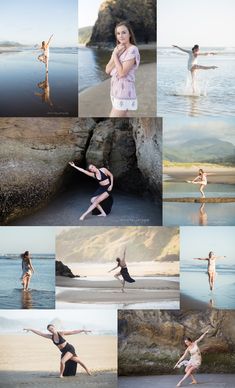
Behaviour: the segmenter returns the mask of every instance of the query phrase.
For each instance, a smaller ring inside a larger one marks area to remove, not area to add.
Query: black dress
[[[127,267],[124,267],[123,269],[122,267],[120,272],[123,278],[126,282],[131,283],[135,282],[136,281],[132,278],[131,278],[129,273]]]

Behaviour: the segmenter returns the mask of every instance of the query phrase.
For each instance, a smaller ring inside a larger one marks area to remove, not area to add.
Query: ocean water
[[[55,259],[54,255],[47,255],[33,255],[32,260],[35,271],[31,279],[30,286],[30,290],[27,292],[22,291],[21,278],[22,271],[21,266],[21,260],[19,257],[7,258],[4,256],[0,256],[0,309],[51,309],[55,308]]]
[[[69,117],[76,117],[78,113],[78,72],[77,68],[78,64],[77,53],[77,48],[52,48],[50,51],[48,82],[49,87],[43,90],[43,83],[46,79],[45,67],[43,63],[39,62],[37,58],[41,53],[40,50],[25,49],[19,52],[8,52],[0,53],[0,68],[1,78],[0,101],[0,116],[5,117]],[[36,93],[43,94],[47,93],[47,101],[42,97],[34,94]]]
[[[163,207],[163,226],[192,225],[209,225],[213,226],[220,225],[226,225],[230,226],[235,224],[235,203],[206,203],[203,205],[199,203],[164,202]],[[200,194],[198,185],[194,185],[182,182],[174,182],[166,181],[163,186],[164,198],[196,197],[200,198]],[[230,184],[208,184],[205,190],[206,197],[235,197],[235,186]]]
[[[222,264],[217,264],[216,269],[217,273],[215,281],[215,287],[213,292],[210,291],[208,281],[207,268],[206,264],[202,265],[201,263],[190,265],[192,264],[181,264],[181,273],[180,277],[181,281],[181,293],[182,293],[197,300],[205,303],[209,306],[221,309],[235,309],[235,266],[229,266]],[[200,284],[200,287],[197,286]]]
[[[190,74],[187,69],[188,55],[173,48],[159,47],[157,55],[157,77],[158,81],[157,94],[157,102],[158,116],[161,117],[172,115],[207,116],[235,116],[235,106],[234,102],[235,98],[234,67],[235,69],[235,48],[208,47],[202,48],[202,52],[209,51],[216,51],[218,55],[203,56],[199,57],[198,64],[211,66],[214,65],[219,67],[215,70],[198,70],[197,79],[198,90],[195,96],[191,91],[191,81]]]
[[[78,66],[79,70],[79,92],[80,92],[101,82],[109,77],[105,72],[105,67],[110,58],[111,54],[111,50],[107,50],[92,48],[84,47],[80,46],[78,50],[79,54]],[[149,50],[140,50],[141,60],[141,64],[156,62],[156,54],[155,50],[147,49]]]

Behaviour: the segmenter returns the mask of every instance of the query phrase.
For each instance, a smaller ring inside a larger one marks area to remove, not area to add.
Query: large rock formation
[[[115,25],[121,21],[128,21],[132,27],[136,37],[137,43],[147,43],[156,41],[156,0],[105,0],[101,5],[99,11],[98,18],[93,28],[91,38],[87,45],[92,46],[97,46],[102,47],[113,46],[116,40],[114,34]]]
[[[209,332],[200,344],[203,361],[199,372],[209,373],[214,372],[221,373],[235,373],[234,353],[235,349],[235,328],[234,324],[235,316],[235,311],[231,311],[213,310],[209,309],[203,312],[195,311],[172,311],[150,310],[141,310],[137,311],[131,310],[119,311],[119,375],[125,375],[172,374],[178,371],[173,370],[173,366],[183,353],[185,349],[184,344],[184,337],[187,336],[194,340],[198,338],[209,328]]]
[[[78,275],[74,275],[70,268],[62,263],[62,261],[60,261],[56,260],[56,276],[60,276],[72,278],[81,277]]]
[[[31,118],[13,118],[5,119],[1,118],[0,123],[0,161],[1,165],[0,174],[0,223],[5,224],[11,220],[44,205],[74,177],[72,168],[67,165],[69,161],[74,160],[79,167],[93,162],[98,167],[105,166],[113,172],[115,180],[115,188],[143,195],[150,193],[157,200],[161,200],[161,133],[157,119],[113,119],[95,120],[91,119]]]

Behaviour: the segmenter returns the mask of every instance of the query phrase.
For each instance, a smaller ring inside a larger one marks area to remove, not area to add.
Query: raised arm
[[[72,335],[77,334],[84,333],[86,334],[91,332],[91,330],[71,330],[73,331],[68,331],[58,332],[62,335]]]
[[[200,175],[199,175],[193,180],[192,181],[192,182],[196,182],[200,177]]]
[[[35,272],[32,262],[31,258],[30,257],[29,262],[30,266],[32,271]]]
[[[69,162],[69,165],[73,167],[79,171],[85,174],[86,175],[90,176],[90,177],[94,178],[94,173],[90,172],[75,165],[74,162]]]
[[[180,362],[183,361],[186,356],[188,352],[188,350],[187,348],[183,355],[178,361],[175,365],[174,368],[175,369]]]
[[[216,256],[216,259],[222,259],[226,258],[226,256]]]
[[[126,247],[125,247],[123,255],[123,259],[125,260],[126,254]]]
[[[202,340],[206,335],[209,331],[209,329],[204,332],[206,333],[204,333],[195,341],[194,341],[196,344]]]
[[[112,190],[113,186],[113,182],[114,180],[113,175],[110,171],[105,168],[104,170],[106,171],[104,171],[107,176],[109,176],[111,184],[110,182],[110,184],[109,188],[108,188],[110,192]]]
[[[52,338],[52,335],[51,334],[47,334],[34,329],[26,328],[25,328],[22,330],[29,332],[29,331],[33,332],[33,333],[45,338],[50,339]]]
[[[49,39],[47,43],[47,47],[49,45],[52,38],[54,34],[52,34]]]
[[[172,45],[172,47],[176,48],[183,52],[188,53],[188,54],[192,52],[189,50],[184,49],[176,45]]]

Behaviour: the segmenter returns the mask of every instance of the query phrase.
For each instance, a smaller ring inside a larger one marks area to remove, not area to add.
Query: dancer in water
[[[201,353],[198,344],[205,336],[209,331],[210,330],[206,330],[205,333],[200,336],[197,340],[193,341],[189,338],[187,336],[184,341],[187,348],[183,355],[178,361],[175,365],[174,368],[179,368],[182,366],[186,366],[185,372],[185,376],[181,379],[177,385],[177,387],[180,387],[182,382],[187,378],[191,376],[192,382],[191,384],[197,384],[197,382],[193,374],[197,371],[201,364],[202,359],[201,358]],[[184,360],[185,358],[189,353],[190,355],[190,359],[188,360]]]
[[[199,171],[198,175],[195,179],[191,181],[187,181],[187,183],[199,184],[200,185],[200,189],[199,189],[202,196],[202,198],[206,198],[205,197],[204,189],[207,184],[207,177],[209,174],[204,172],[203,169],[199,169]]]
[[[125,282],[131,283],[135,282],[135,280],[131,278],[128,271],[126,262],[125,258],[126,254],[126,247],[122,258],[116,258],[117,264],[114,268],[109,271],[110,272],[120,267],[121,269],[119,272],[114,275],[114,276],[117,280],[121,282],[122,286],[122,292],[126,292],[124,290],[125,286]],[[123,280],[122,280],[118,277],[122,276]]]
[[[41,48],[40,48],[43,52],[42,54],[38,56],[38,60],[44,63],[46,67],[46,72],[48,72],[49,58],[49,48],[51,40],[54,34],[52,34],[49,39],[48,42],[42,41]]]
[[[226,258],[226,256],[215,256],[213,252],[211,250],[207,258],[194,258],[194,260],[201,260],[208,261],[208,269],[207,269],[209,285],[211,291],[213,291],[214,286],[215,282],[216,272],[216,260]]]
[[[188,62],[188,70],[190,71],[192,79],[192,85],[193,93],[197,92],[196,91],[195,79],[197,70],[207,70],[219,68],[216,66],[206,66],[198,65],[198,56],[216,55],[216,53],[214,52],[203,52],[205,53],[200,52],[199,45],[195,44],[192,50],[187,50],[175,45],[172,46],[188,54],[189,55]]]
[[[101,205],[102,201],[103,201],[109,197],[113,188],[113,176],[111,172],[105,168],[104,167],[99,169],[95,166],[91,164],[88,166],[88,170],[86,170],[76,166],[72,161],[68,164],[84,174],[93,178],[96,179],[99,184],[98,188],[91,199],[91,205],[87,210],[80,218],[80,220],[84,220],[86,216],[90,213],[97,207],[100,212],[99,216],[106,216],[106,214]]]
[[[37,83],[38,88],[42,89],[42,93],[35,92],[35,96],[41,97],[42,104],[43,103],[48,104],[51,108],[53,105],[52,101],[50,97],[50,93],[49,76],[47,71],[46,73],[45,80],[41,82]]]
[[[127,117],[129,111],[137,110],[137,100],[135,86],[135,74],[140,62],[140,56],[138,48],[136,47],[136,43],[134,33],[130,26],[127,22],[121,22],[116,25],[115,32],[117,46],[114,49],[110,60],[106,66],[106,73],[111,76],[111,92],[110,92],[112,104],[112,109],[109,117]]]
[[[80,359],[77,355],[73,345],[69,344],[63,336],[84,333],[86,334],[92,331],[88,330],[84,330],[62,331],[57,331],[54,325],[50,324],[47,326],[47,330],[52,334],[47,334],[34,329],[26,328],[27,329],[23,329],[28,332],[30,331],[38,335],[48,339],[52,340],[55,346],[56,345],[57,346],[61,353],[60,370],[60,376],[58,376],[62,379],[65,368],[65,363],[69,360],[71,360],[79,364],[84,368],[88,375],[92,375],[91,374],[85,365]]]
[[[22,255],[21,253],[22,265],[22,272],[21,281],[23,286],[23,290],[26,291],[28,291],[30,282],[32,275],[35,271],[33,266],[29,251],[25,251]]]

